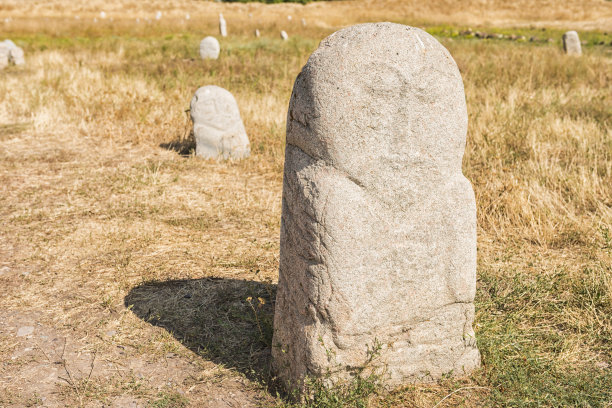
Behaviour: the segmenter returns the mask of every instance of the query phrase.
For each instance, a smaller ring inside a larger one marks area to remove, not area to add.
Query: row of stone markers
[[[227,36],[227,23],[225,19],[224,18],[222,13],[220,13],[219,16],[219,30],[220,34],[223,38]],[[282,30],[280,32],[280,37],[285,41],[289,39],[289,37],[286,31]],[[255,29],[254,33],[256,37],[260,37],[260,33],[259,29]],[[302,19],[302,23],[305,27],[306,23],[305,19]]]
[[[17,65],[21,65],[25,64],[24,52],[21,48],[17,46],[14,42],[8,39],[0,43],[0,69],[7,67],[10,64]]]
[[[485,39],[492,39],[516,41],[528,41],[533,43],[544,42],[554,42],[555,40],[551,38],[544,39],[534,36],[528,38],[523,35],[516,35],[514,34],[508,35],[497,33],[487,33],[479,31],[473,31],[471,28],[463,31],[458,32],[458,35],[463,37]],[[582,55],[581,44],[582,44],[576,31],[569,31],[564,33],[562,37],[564,50],[567,55]],[[605,45],[605,42],[601,41],[599,45]]]

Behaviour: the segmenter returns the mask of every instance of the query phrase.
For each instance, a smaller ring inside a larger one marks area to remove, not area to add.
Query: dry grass
[[[204,1],[190,0],[167,1],[155,0],[145,2],[134,0],[93,0],[89,1],[61,0],[4,0],[0,7],[0,18],[14,18],[13,24],[21,29],[28,27],[36,31],[40,29],[39,18],[45,18],[45,29],[50,30],[56,22],[56,29],[66,30],[68,24],[82,28],[82,21],[74,21],[76,15],[82,20],[91,21],[105,11],[108,19],[113,18],[118,25],[124,20],[130,20],[129,25],[133,25],[136,18],[153,20],[158,9],[164,15],[162,22],[170,20],[172,25],[182,22],[188,12],[191,18],[189,22],[194,30],[215,20],[218,13],[223,12],[234,32],[251,32],[254,26],[264,27],[277,26],[294,27],[302,17],[319,29],[332,28],[357,22],[386,20],[459,25],[511,27],[526,26],[566,28],[571,27],[584,30],[609,30],[612,25],[612,2],[605,0],[535,0],[464,0],[460,3],[448,0],[374,0],[315,2],[304,6],[297,4],[284,4],[266,5],[259,3],[243,3],[221,4]],[[287,14],[295,17],[291,25],[287,20]]]
[[[197,42],[212,23],[195,30],[194,18],[187,24],[175,19],[140,27],[79,22],[58,26],[69,10],[93,17],[99,4],[70,6],[60,2],[7,2],[0,5],[0,15],[16,16],[3,35],[15,38],[27,49],[27,66],[0,72],[0,374],[0,406],[46,405],[126,406],[135,401],[153,406],[269,406],[281,403],[267,385],[270,326],[278,261],[278,240],[285,115],[293,80],[318,41],[336,25],[384,13],[373,8],[340,18],[339,12],[350,5],[273,6],[262,40],[245,37],[250,25],[223,41],[220,60],[203,62],[196,58]],[[405,407],[455,406],[610,406],[612,382],[612,60],[608,47],[587,47],[583,58],[565,58],[556,43],[544,45],[442,38],[463,72],[471,124],[463,170],[473,183],[478,201],[479,253],[476,331],[485,367],[467,379],[447,379],[433,386],[416,386],[368,397],[370,406]],[[225,87],[236,95],[252,144],[253,157],[238,163],[205,162],[160,146],[174,142],[180,145],[190,130],[185,110],[196,87],[212,83]],[[292,7],[314,16],[327,6],[335,10],[285,43],[276,38],[275,30],[286,23],[285,11]],[[487,11],[499,2],[487,2],[469,18],[520,25],[528,21],[529,12],[506,3],[497,12]],[[610,2],[570,3],[585,12],[566,15],[586,27],[610,15]],[[177,9],[188,4],[213,15],[223,6],[227,17],[253,9],[254,19],[263,14],[263,5],[225,5],[184,2]],[[428,2],[436,22],[470,24],[459,9],[441,17],[444,2]],[[106,6],[108,14],[145,13],[141,1]],[[25,25],[15,26],[22,10],[35,11]],[[16,337],[18,328],[34,326],[31,337]],[[534,25],[563,12],[557,2],[553,10]]]

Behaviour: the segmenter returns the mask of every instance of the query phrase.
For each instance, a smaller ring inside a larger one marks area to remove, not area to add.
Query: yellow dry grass
[[[4,29],[26,47],[27,66],[0,71],[0,406],[46,405],[53,406],[154,403],[158,406],[269,406],[281,403],[266,389],[269,327],[277,268],[285,116],[293,80],[320,39],[334,27],[357,21],[386,19],[467,25],[554,26],[604,29],[610,21],[612,3],[604,1],[540,2],[468,1],[457,7],[446,1],[337,2],[305,6],[182,2],[122,2],[6,1],[0,5],[0,18],[14,18]],[[505,42],[442,39],[460,65],[465,84],[470,120],[464,171],[475,187],[478,204],[479,281],[476,328],[486,367],[471,378],[400,390],[370,399],[371,406],[432,406],[451,393],[444,406],[478,406],[511,401],[532,401],[555,405],[537,391],[546,388],[561,406],[573,400],[553,393],[555,382],[570,388],[577,369],[592,379],[606,374],[612,362],[612,121],[612,58],[606,48],[586,48],[584,58],[565,58],[557,43],[540,46]],[[163,146],[184,144],[190,127],[185,112],[195,88],[214,82],[235,94],[252,144],[253,155],[245,161],[218,163],[181,155]],[[223,41],[220,60],[200,62],[195,51],[202,32],[213,29],[220,9],[230,21],[252,21]],[[314,22],[285,44],[275,37],[289,12]],[[127,19],[151,17],[157,8],[172,18],[138,28]],[[95,25],[90,20],[102,9],[124,23]],[[505,372],[529,375],[536,387],[523,389]],[[254,39],[245,37],[259,23],[270,38]],[[33,326],[32,336],[16,337],[19,327]],[[180,20],[187,10],[192,14],[189,24]],[[264,299],[265,304],[246,302],[247,297]]]
[[[0,18],[13,18],[12,26],[29,27],[33,30],[40,28],[38,19],[45,19],[45,29],[50,28],[57,24],[57,29],[65,29],[67,25],[82,27],[82,21],[74,21],[76,15],[81,20],[93,21],[103,11],[107,14],[106,18],[117,20],[117,24],[129,19],[132,26],[136,18],[153,20],[157,11],[161,11],[165,22],[172,20],[174,24],[183,20],[188,12],[194,27],[202,27],[222,11],[234,31],[238,27],[239,32],[253,27],[288,26],[287,16],[291,14],[295,25],[304,17],[312,26],[328,29],[361,22],[386,20],[402,22],[447,24],[480,27],[518,27],[522,26],[568,28],[587,30],[610,30],[612,26],[612,2],[605,0],[570,0],[566,1],[546,0],[531,1],[527,0],[508,1],[504,0],[466,0],[459,2],[448,0],[369,0],[318,2],[310,3],[305,6],[297,4],[225,3],[191,0],[166,1],[154,0],[145,2],[134,0],[95,0],[91,1],[59,0],[4,0],[0,6]]]

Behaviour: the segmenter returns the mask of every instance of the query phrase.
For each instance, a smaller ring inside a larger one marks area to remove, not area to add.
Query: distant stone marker
[[[578,56],[582,55],[581,44],[577,31],[569,31],[563,34],[563,46],[564,50],[567,55],[574,55]]]
[[[34,327],[32,326],[22,326],[24,327],[20,327],[17,331],[17,337],[25,337],[30,335],[33,334],[34,330]]]
[[[227,25],[226,21],[221,13],[219,15],[219,26],[220,34],[222,37],[226,37],[227,35]]]
[[[217,39],[211,36],[207,36],[200,43],[199,48],[199,52],[202,59],[216,59],[219,57],[220,49],[220,45]]]
[[[199,88],[196,92],[190,104],[190,114],[194,127],[194,134],[196,142],[196,155],[204,158],[225,159],[231,158],[236,159],[248,157],[250,153],[249,141],[241,118],[236,100],[230,92],[218,86],[210,85]]]
[[[17,48],[17,46],[12,40],[8,39],[7,39],[0,43],[0,44],[4,46],[10,50],[11,49]]]
[[[22,49],[20,47],[16,47],[11,49],[10,48],[9,61],[16,65],[24,65],[25,63],[24,53]]]
[[[24,51],[9,39],[8,39],[0,43],[0,47],[4,50],[0,56],[0,66],[5,66],[11,63],[15,65],[25,65]],[[7,57],[7,61],[6,65],[3,65],[4,55]]]
[[[280,245],[280,263],[272,348],[273,369],[289,389],[302,389],[305,377],[346,379],[368,360],[371,350],[380,348],[370,368],[378,367],[388,385],[397,385],[418,381],[430,381],[447,374],[462,375],[479,366],[480,358],[472,328],[476,282],[476,204],[472,187],[461,171],[467,131],[467,112],[462,77],[450,53],[432,36],[417,28],[389,23],[356,25],[336,32],[321,42],[296,79],[290,101],[287,124]]]
[[[285,41],[287,41],[289,38],[288,34],[283,30],[281,30],[280,34],[281,38]]]

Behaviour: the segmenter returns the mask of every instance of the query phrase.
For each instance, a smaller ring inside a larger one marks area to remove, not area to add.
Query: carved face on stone
[[[311,57],[305,70],[311,70],[311,74],[299,76],[292,97],[287,126],[315,130],[315,132],[297,132],[299,137],[293,137],[287,142],[296,145],[309,154],[329,162],[368,186],[385,181],[371,174],[372,165],[382,166],[409,179],[420,176],[413,170],[426,168],[441,175],[461,168],[467,128],[465,98],[460,74],[448,51],[426,32],[415,28],[405,27],[398,42],[398,29],[389,29],[392,25],[371,25],[371,29],[346,33],[340,32],[329,37]],[[316,129],[334,129],[334,135],[318,133]],[[392,40],[381,42],[377,37],[393,36]],[[372,53],[372,43],[384,45]],[[337,55],[330,59],[330,50]],[[321,58],[323,48],[326,59]]]

